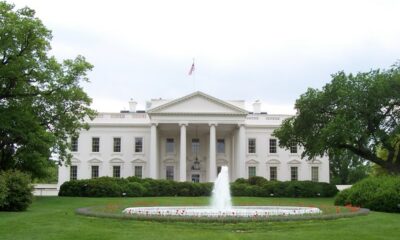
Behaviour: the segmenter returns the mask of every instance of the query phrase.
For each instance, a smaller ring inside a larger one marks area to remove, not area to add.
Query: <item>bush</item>
[[[153,196],[210,196],[212,188],[212,184],[208,183],[200,183],[178,182],[168,180],[142,179],[135,177],[129,177],[125,179],[121,178],[101,177],[96,179],[78,180],[69,181],[62,184],[59,192],[59,196],[99,197],[112,197],[125,196],[130,197]]]
[[[200,183],[178,182],[167,180],[157,180],[148,178],[144,179],[140,179],[135,177],[129,177],[125,179],[106,177],[86,180],[78,180],[66,182],[60,187],[59,196],[103,197],[109,197],[126,196],[130,197],[151,196],[210,196],[212,191],[213,183]],[[308,181],[290,181],[286,182],[268,181],[264,178],[260,177],[253,177],[248,180],[244,179],[239,179],[231,184],[231,192],[232,196],[276,197],[332,197],[338,191],[334,185],[326,183],[319,183]]]
[[[246,181],[242,181],[244,180],[236,181],[231,184],[231,192],[233,196],[246,196],[269,197],[333,197],[338,191],[335,185],[327,183],[316,182],[308,181],[288,181],[284,182],[274,181],[267,181],[266,179],[259,177]]]
[[[335,205],[343,205],[350,204],[356,206],[372,209],[370,210],[389,212],[400,212],[400,176],[383,176],[381,177],[372,177],[362,180],[354,185],[350,188],[343,191],[338,194],[335,199]]]
[[[8,190],[5,179],[0,175],[0,208],[5,204],[5,200],[6,200],[8,194]]]
[[[254,177],[250,177],[248,180],[248,183],[251,185],[256,185],[260,186],[267,182],[268,182],[268,180],[262,177],[258,176],[252,176]]]
[[[4,200],[0,201],[0,210],[5,211],[22,211],[26,210],[31,203],[33,198],[32,192],[33,188],[31,185],[31,181],[30,176],[26,174],[19,171],[10,170],[1,173],[0,178],[5,183],[0,183],[0,197]],[[6,186],[6,190],[4,192],[4,185]]]

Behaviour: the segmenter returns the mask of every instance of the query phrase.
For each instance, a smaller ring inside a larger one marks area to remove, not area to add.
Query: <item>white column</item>
[[[239,124],[238,138],[238,142],[237,147],[238,147],[237,152],[238,153],[237,160],[237,165],[236,163],[237,171],[237,178],[244,178],[245,176],[245,161],[246,147],[245,140],[246,142],[245,128],[244,124]]]
[[[183,182],[187,180],[186,177],[186,129],[187,123],[180,123],[180,165],[179,181]]]
[[[210,128],[210,144],[209,161],[209,182],[214,182],[216,178],[216,125],[218,124],[212,123],[209,124]]]
[[[151,124],[150,143],[150,152],[149,167],[149,177],[155,179],[157,179],[158,166],[157,165],[157,123],[153,123]]]

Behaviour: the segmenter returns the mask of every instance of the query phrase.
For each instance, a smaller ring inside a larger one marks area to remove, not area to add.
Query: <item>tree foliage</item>
[[[5,2],[0,2],[0,170],[17,169],[29,172],[35,177],[40,177],[46,174],[45,167],[51,156],[57,156],[59,162],[68,161],[71,157],[67,150],[68,146],[67,136],[75,136],[80,129],[86,127],[84,119],[93,117],[95,112],[89,108],[91,100],[79,84],[84,81],[88,81],[86,74],[93,67],[81,55],[72,60],[65,60],[60,64],[54,56],[49,56],[51,33],[35,15],[35,11],[27,7],[14,11],[14,6]]]
[[[347,150],[343,150],[341,151],[334,151],[329,154],[330,163],[330,182],[334,184],[353,184],[359,181],[364,178],[368,177],[372,170],[371,163]]]
[[[332,81],[321,90],[309,88],[295,103],[298,114],[285,120],[280,128],[274,131],[274,135],[279,138],[281,147],[290,147],[291,142],[295,141],[304,147],[303,157],[307,156],[310,159],[337,150],[347,150],[388,170],[393,173],[400,173],[400,156],[399,152],[400,138],[400,129],[399,125],[400,115],[400,64],[396,64],[387,70],[372,70],[368,72],[361,72],[355,75],[347,74],[342,71],[332,75]],[[386,154],[378,154],[383,148]]]

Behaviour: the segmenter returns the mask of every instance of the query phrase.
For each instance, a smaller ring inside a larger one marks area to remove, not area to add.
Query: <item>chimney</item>
[[[136,110],[137,102],[135,101],[131,98],[129,102],[129,111],[132,112],[136,112]]]
[[[253,104],[253,112],[256,114],[260,114],[261,112],[261,102],[258,100],[256,100]]]

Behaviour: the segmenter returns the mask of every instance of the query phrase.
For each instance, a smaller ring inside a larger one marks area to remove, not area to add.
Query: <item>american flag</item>
[[[194,61],[192,64],[189,72],[188,75],[192,75],[195,69],[195,66]]]

